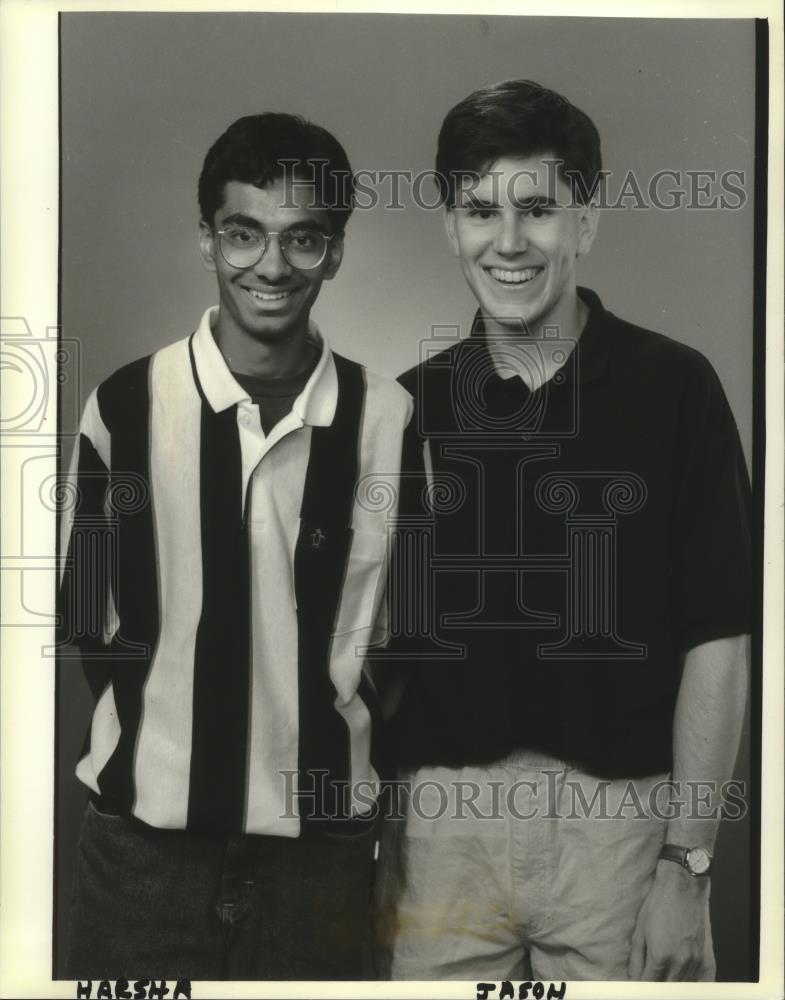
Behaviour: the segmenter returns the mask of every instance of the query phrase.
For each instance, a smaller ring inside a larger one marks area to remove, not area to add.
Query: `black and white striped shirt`
[[[404,429],[411,416],[411,398],[402,388],[333,353],[313,325],[310,332],[321,348],[320,361],[291,410],[265,437],[256,406],[232,376],[210,331],[216,311],[208,310],[195,334],[115,372],[88,398],[70,475],[72,501],[64,517],[62,611],[67,640],[77,643],[98,701],[77,777],[114,807],[156,827],[297,836],[339,808],[328,792],[334,783],[374,783],[377,778],[377,709],[362,650],[383,635],[385,569]]]

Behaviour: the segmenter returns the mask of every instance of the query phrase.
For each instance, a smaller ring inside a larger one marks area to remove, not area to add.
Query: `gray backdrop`
[[[214,278],[202,270],[197,249],[196,181],[206,149],[233,119],[263,110],[296,111],[332,130],[343,141],[355,170],[431,170],[438,128],[447,109],[478,86],[510,77],[529,77],[562,92],[590,115],[600,130],[612,201],[631,170],[643,189],[659,170],[683,172],[660,186],[690,190],[686,170],[742,171],[747,203],[738,210],[632,208],[604,212],[591,256],[582,260],[579,280],[595,289],[612,312],[696,346],[712,360],[728,394],[749,460],[751,443],[754,84],[754,26],[752,20],[711,21],[397,15],[68,13],[61,21],[62,147],[62,335],[79,342],[81,398],[116,367],[189,333],[215,298]],[[402,211],[379,206],[355,213],[348,227],[344,264],[336,280],[325,284],[314,315],[336,350],[393,376],[418,361],[419,343],[434,325],[468,325],[474,302],[445,243],[440,213],[419,208],[404,194]],[[743,821],[722,826],[711,902],[720,979],[749,979],[749,826]],[[58,952],[62,949],[78,824],[85,796],[72,774],[90,713],[90,700],[78,670],[67,664],[61,672],[58,772]],[[63,387],[64,432],[80,404],[71,379]],[[749,779],[746,733],[736,776]],[[434,189],[426,182],[421,193],[431,202]]]

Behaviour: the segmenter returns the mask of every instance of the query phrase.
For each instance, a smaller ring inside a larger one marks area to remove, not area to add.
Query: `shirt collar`
[[[608,367],[610,352],[610,332],[608,326],[608,314],[604,308],[600,299],[592,290],[578,286],[577,291],[580,298],[589,308],[589,317],[578,339],[577,345],[565,364],[563,370],[566,382],[584,384],[590,382],[603,375]],[[475,315],[472,326],[471,339],[486,344],[486,334],[484,322],[479,309]]]
[[[200,393],[216,413],[221,412],[238,403],[250,400],[250,396],[235,379],[229,369],[213,335],[213,327],[218,317],[218,307],[210,307],[204,314],[197,329],[191,338],[191,354],[194,378]],[[313,321],[309,321],[308,336],[320,350],[319,360],[301,393],[294,402],[292,411],[304,424],[314,426],[327,426],[332,423],[337,405],[338,382],[334,359],[329,345]]]
[[[592,290],[578,286],[578,295],[589,308],[589,315],[585,326],[579,338],[576,349],[578,353],[578,382],[583,384],[601,377],[606,371],[609,364],[611,344],[611,334],[609,326],[609,315],[604,308],[600,299]],[[572,381],[576,380],[574,375]]]

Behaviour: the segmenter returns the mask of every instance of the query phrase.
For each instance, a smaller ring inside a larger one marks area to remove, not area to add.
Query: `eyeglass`
[[[281,252],[288,263],[293,267],[300,269],[311,269],[320,265],[325,258],[329,242],[337,234],[327,235],[317,230],[307,229],[293,229],[282,232],[270,232],[266,234],[259,230],[241,226],[231,226],[216,231],[222,256],[229,265],[238,269],[244,269],[256,265],[268,250],[270,237],[278,237]]]

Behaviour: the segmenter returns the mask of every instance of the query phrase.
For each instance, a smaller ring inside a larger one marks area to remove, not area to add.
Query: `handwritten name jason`
[[[561,982],[558,986],[554,983],[550,983],[546,986],[542,981],[526,981],[519,984],[517,990],[512,982],[504,981],[499,985],[492,983],[477,982],[476,1000],[520,1000],[562,1000],[566,995],[566,982]]]

